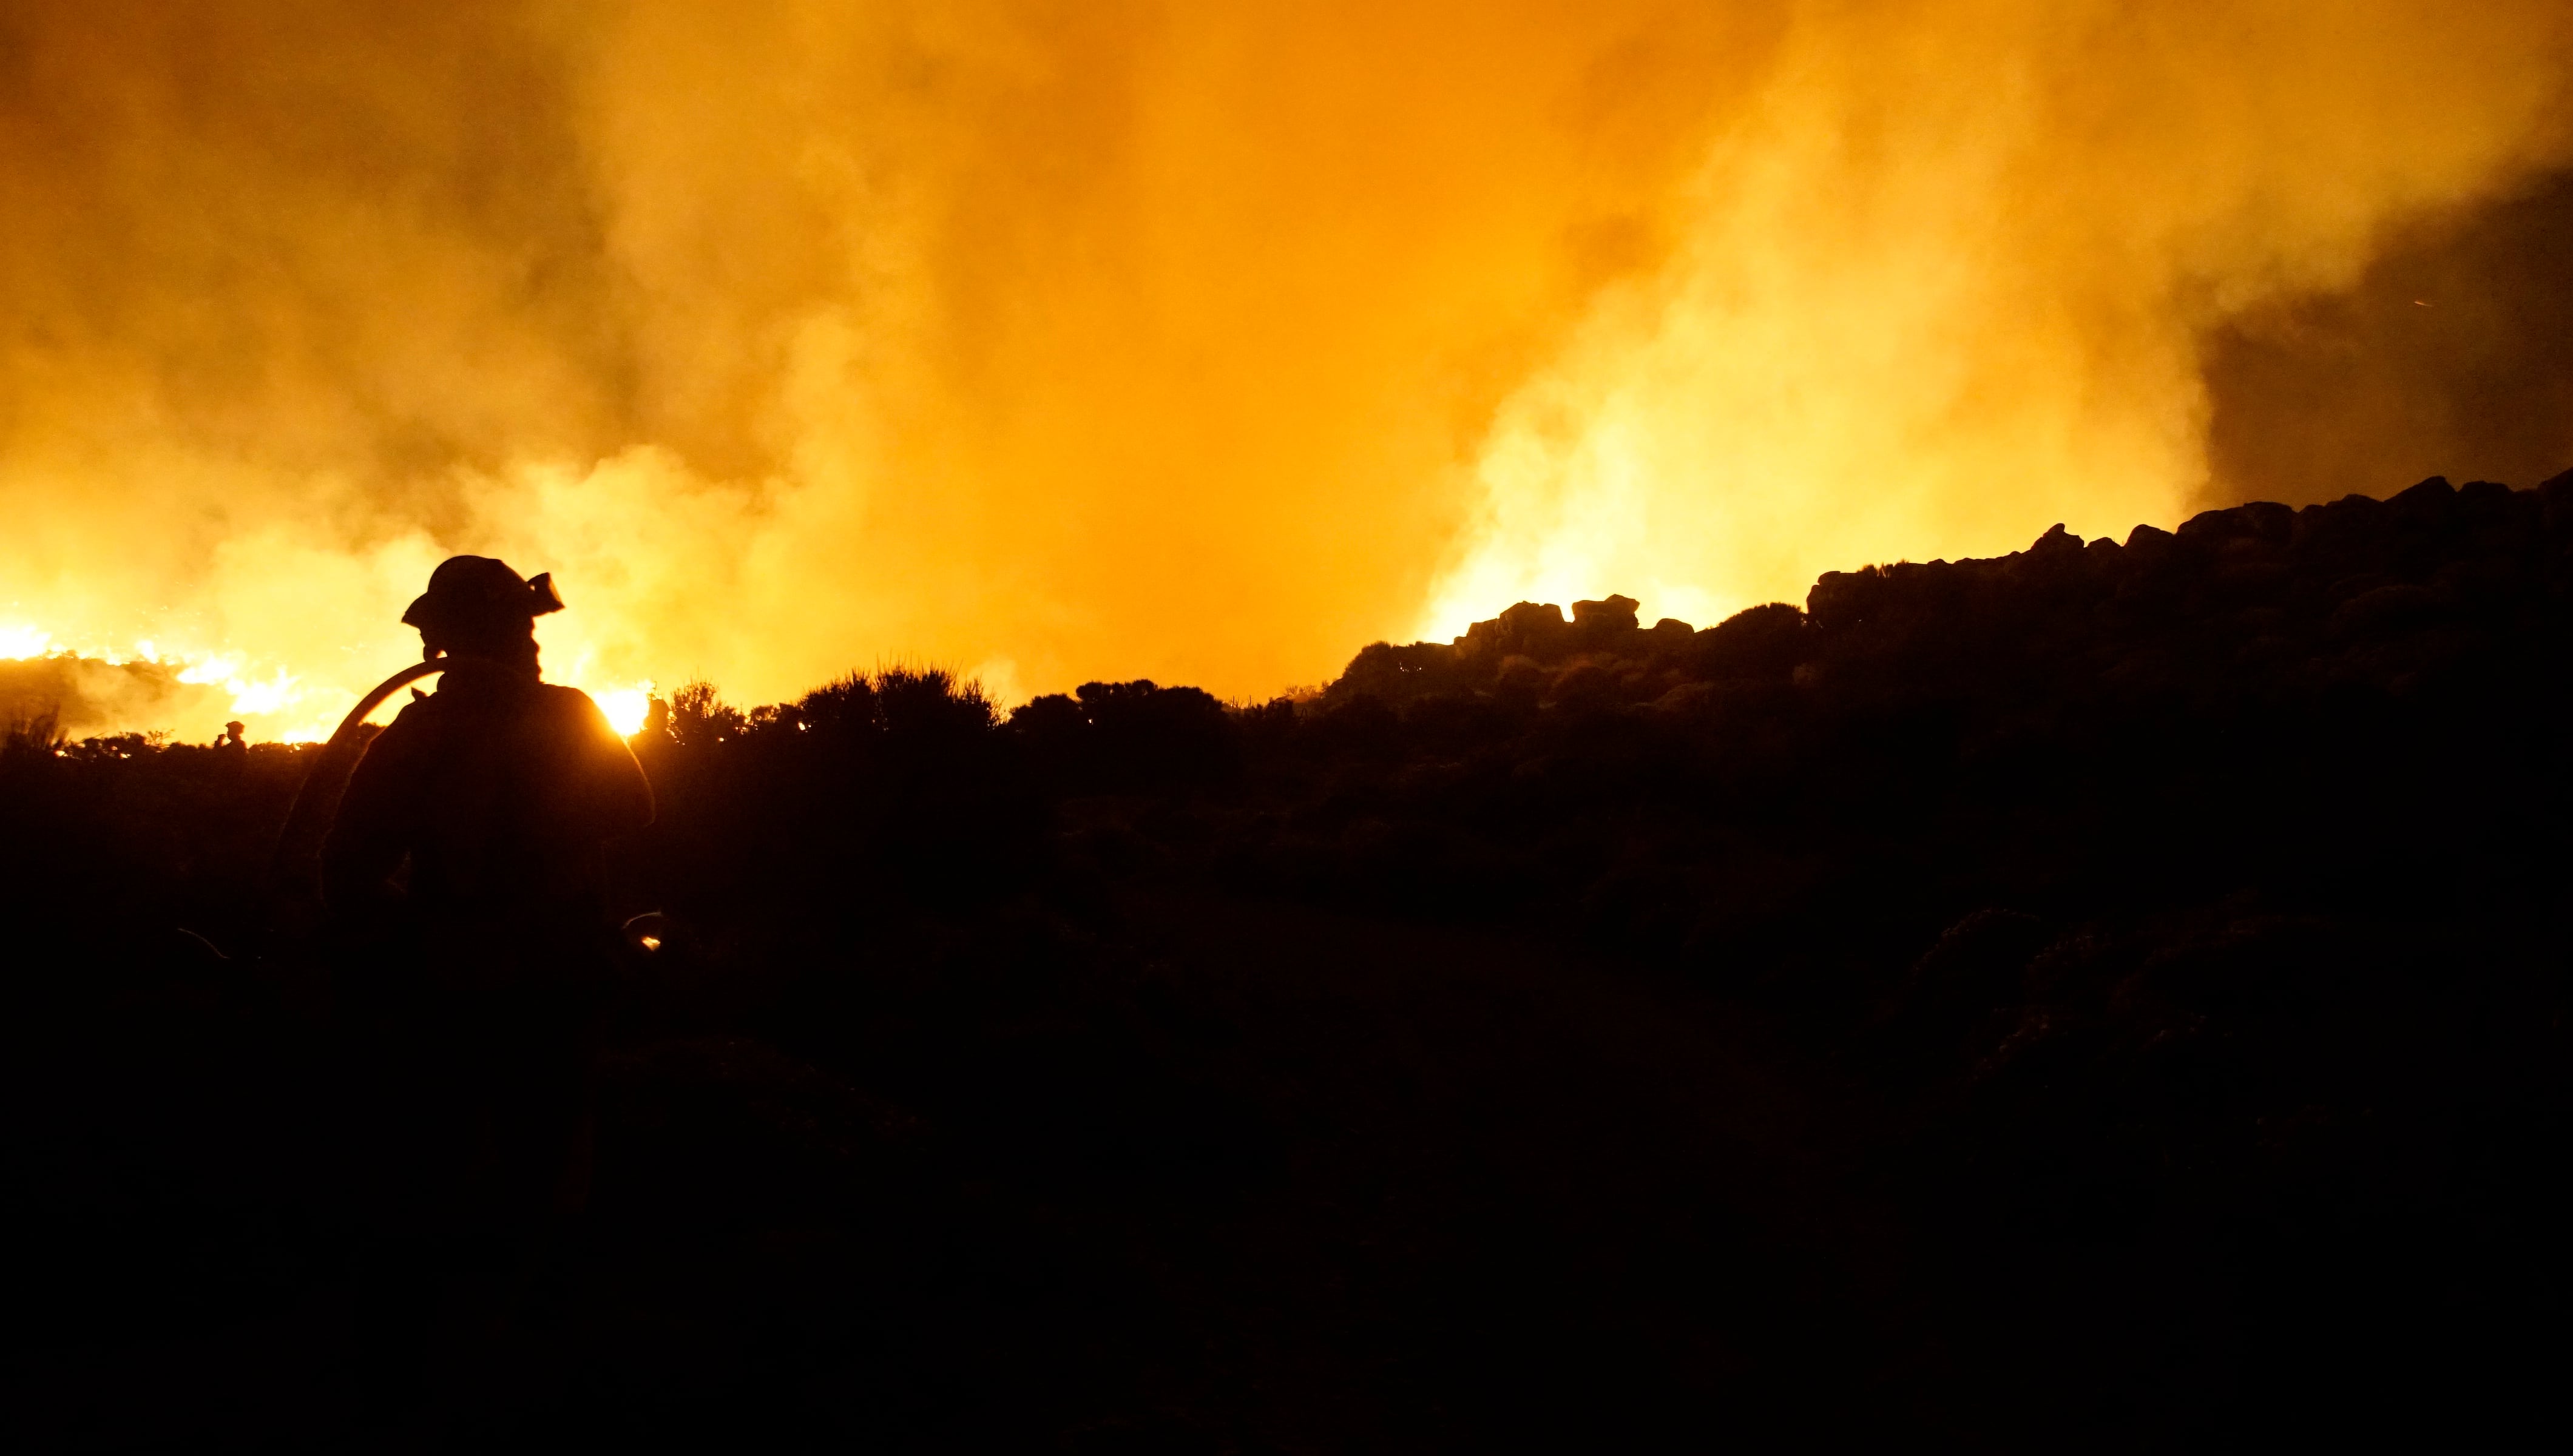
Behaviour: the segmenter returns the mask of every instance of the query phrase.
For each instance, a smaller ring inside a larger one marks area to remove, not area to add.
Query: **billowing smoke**
[[[1774,596],[1796,600],[1821,568],[2011,550],[2056,519],[2092,536],[2173,519],[2210,493],[2200,335],[2257,301],[2340,289],[2355,276],[2388,223],[2493,190],[2561,148],[2568,11],[2541,6],[2302,5],[2144,6],[2053,0],[1972,0],[1929,5],[1803,8],[1751,104],[1720,124],[1691,179],[1684,239],[1669,266],[1607,293],[1560,351],[1501,406],[1474,468],[1485,509],[1428,613],[1432,628],[1460,624],[1515,596],[1558,601],[1615,581],[1654,608],[1700,619]],[[2329,493],[2389,490],[2416,479],[2367,470]]]
[[[2058,517],[2095,532],[2175,516],[2211,491],[2204,340],[2250,310],[2352,287],[2392,229],[2501,196],[2564,159],[2568,21],[2561,5],[1644,4],[896,3],[584,6],[531,3],[0,9],[0,633],[78,651],[183,655],[266,733],[312,728],[417,649],[395,619],[440,555],[472,549],[555,574],[572,608],[543,627],[549,670],[602,691],[707,674],[738,699],[772,698],[875,661],[932,659],[985,675],[1004,696],[1140,674],[1248,695],[1329,675],[1358,642],[1481,616],[1519,596],[1641,595],[1650,613],[1705,617],[1859,560],[2006,549]]]
[[[2206,339],[2205,373],[2213,408],[2207,434],[2214,486],[2227,497],[2306,503],[2438,474],[2530,484],[2573,465],[2573,172],[2558,171],[2495,198],[2437,210],[2389,229],[2362,275],[2346,288],[2281,293],[2232,316]]]

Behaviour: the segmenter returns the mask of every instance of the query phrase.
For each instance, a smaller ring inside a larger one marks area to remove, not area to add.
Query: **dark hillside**
[[[1741,935],[1796,908],[1744,870],[1790,875],[1799,844],[1835,865],[1792,894],[1841,898],[1837,936],[1912,944],[1977,895],[2007,891],[2033,910],[2091,916],[2251,889],[2344,909],[2451,896],[2518,871],[2513,849],[2561,784],[2558,658],[2573,482],[2535,493],[2430,481],[2386,503],[2358,497],[2300,512],[2260,504],[2198,516],[2175,535],[2142,527],[2126,546],[2050,532],[2027,551],[1997,560],[1898,564],[1824,576],[1803,611],[1762,606],[1705,631],[1635,625],[1632,601],[1515,607],[1451,645],[1371,646],[1296,719],[1254,714],[1247,737],[1269,750],[1237,820],[1211,812],[1225,853],[1256,879],[1292,878],[1433,913],[1541,912],[1587,935],[1661,951],[1742,951]],[[1886,861],[1881,876],[1852,880],[1853,856]]]
[[[1974,1421],[2168,1431],[2325,1410],[2419,1417],[2525,1390],[2561,1298],[2567,987],[2567,586],[2573,586],[2573,475],[2534,491],[2430,480],[2390,500],[2241,507],[2087,545],[2057,528],[2015,556],[1826,574],[1805,607],[1757,607],[1709,630],[1636,622],[1632,600],[1517,606],[1451,644],[1372,645],[1314,703],[1245,715],[1249,768],[1222,791],[1083,804],[1074,839],[1100,865],[1154,864],[1190,879],[1439,924],[1491,922],[1659,967],[1775,1016],[1875,1099],[1862,1182],[1892,1200],[1916,1248],[1923,1344],[1977,1372]]]
[[[2566,1286],[2568,609],[2573,609],[2573,475],[2530,491],[2429,481],[2390,500],[2238,507],[2113,543],[2052,532],[2006,558],[1864,568],[1709,628],[1637,622],[1630,599],[1513,607],[1452,643],[1368,646],[1316,697],[1233,709],[1194,689],[1099,683],[1006,714],[937,673],[883,673],[747,712],[694,687],[639,741],[663,817],[618,851],[626,912],[660,911],[616,995],[591,1211],[516,1328],[455,1374],[446,1435],[912,1449],[1549,1450],[1936,1439],[1997,1448],[2134,1447],[2416,1421],[2438,1430],[2526,1415],[2553,1367]],[[366,971],[273,931],[258,868],[305,759],[121,741],[62,747],[20,734],[0,760],[0,909],[8,918],[12,1197],[40,1229],[13,1292],[54,1338],[13,1372],[12,1404],[62,1445],[342,1444],[348,1238],[333,1150],[366,1136],[337,1112],[328,984]]]

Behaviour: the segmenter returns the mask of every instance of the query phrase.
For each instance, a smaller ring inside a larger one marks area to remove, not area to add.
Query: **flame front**
[[[638,723],[648,682],[709,676],[740,700],[781,698],[855,666],[924,657],[981,672],[1007,697],[1141,675],[1250,696],[1325,677],[1369,638],[1451,631],[1512,601],[1625,592],[1697,622],[1864,560],[2010,549],[2058,518],[2092,534],[2177,517],[2210,493],[2199,337],[2250,304],[2349,281],[2392,223],[2499,195],[2567,161],[2568,12],[2559,3],[2136,6],[2090,1],[1089,6],[886,0],[861,6],[227,7],[196,13],[29,6],[10,20],[17,70],[0,118],[0,296],[13,327],[0,347],[0,655],[149,655],[204,692],[136,713],[195,737],[239,716],[264,736],[310,736],[419,647],[397,618],[442,555],[471,550],[556,575],[570,608],[542,628],[548,670]]]
[[[190,702],[153,701],[130,705],[130,723],[88,724],[90,728],[143,725],[165,732],[171,723],[180,723],[185,737],[206,737],[210,725],[239,720],[256,738],[293,743],[327,740],[352,702],[373,685],[334,680],[311,681],[277,663],[250,665],[238,654],[173,652],[150,640],[138,641],[129,652],[93,646],[85,650],[62,646],[48,633],[22,625],[0,625],[0,663],[59,657],[116,666],[141,661],[166,666],[174,684],[212,689],[211,694]],[[586,690],[618,733],[630,737],[645,725],[654,683],[622,682],[600,676],[593,668],[594,654],[582,654],[570,672],[552,672],[551,678]],[[399,699],[373,715],[381,721],[398,709]]]

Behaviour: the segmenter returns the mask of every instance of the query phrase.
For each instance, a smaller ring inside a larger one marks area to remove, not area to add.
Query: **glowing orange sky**
[[[2388,225],[2505,190],[2566,157],[2567,8],[2557,4],[2138,5],[1997,0],[1936,4],[937,4],[0,7],[0,652],[10,643],[221,656],[230,681],[279,686],[255,733],[319,723],[416,649],[395,619],[438,556],[469,549],[556,574],[572,610],[545,623],[548,668],[598,690],[705,675],[752,702],[897,657],[979,670],[1006,696],[1146,674],[1249,696],[1330,676],[1366,640],[1449,632],[1514,600],[1629,591],[1653,614],[1705,620],[1864,560],[2011,550],[2058,518],[2096,535],[2177,515],[2207,487],[2201,332],[2264,298],[2348,283]]]

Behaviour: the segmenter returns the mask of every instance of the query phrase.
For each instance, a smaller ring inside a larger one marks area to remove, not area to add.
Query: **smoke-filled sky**
[[[315,727],[418,649],[395,619],[444,553],[476,550],[554,574],[572,609],[543,625],[549,671],[601,691],[704,675],[751,702],[888,660],[976,670],[1006,697],[1137,675],[1255,696],[1329,676],[1366,640],[1449,634],[1513,601],[1624,593],[1699,623],[1860,562],[2014,550],[2058,519],[2100,535],[2233,498],[2383,493],[2432,470],[2529,482],[2573,461],[2573,361],[2541,319],[2567,317],[2573,6],[2533,3],[1957,1],[1947,3],[951,0],[864,3],[60,5],[0,4],[0,647],[154,651],[225,682],[169,725],[200,733],[240,705],[260,733]]]

